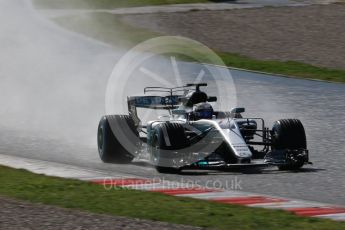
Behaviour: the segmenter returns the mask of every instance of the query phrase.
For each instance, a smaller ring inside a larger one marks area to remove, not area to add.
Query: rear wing
[[[170,110],[178,108],[180,103],[180,96],[174,95],[170,95],[172,96],[131,96],[127,98],[128,108],[129,114],[133,119],[136,125],[140,124],[140,120],[137,114],[137,108],[157,109],[166,110]]]
[[[158,96],[134,96],[128,97],[128,105],[130,106],[134,106],[138,108],[160,109],[172,109],[177,108],[180,101],[180,100],[179,96],[175,95],[171,95],[173,96],[164,96],[166,97]]]

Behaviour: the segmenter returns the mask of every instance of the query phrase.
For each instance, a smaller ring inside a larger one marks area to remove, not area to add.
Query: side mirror
[[[232,114],[240,114],[245,112],[245,108],[233,108],[231,111]]]
[[[207,101],[210,102],[216,102],[217,101],[217,97],[213,96],[209,96],[211,97],[208,97]]]

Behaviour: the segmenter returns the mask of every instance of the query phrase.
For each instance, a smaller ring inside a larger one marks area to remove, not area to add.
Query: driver
[[[212,107],[209,103],[203,102],[201,103],[195,104],[193,108],[193,112],[192,112],[194,120],[207,119],[212,119],[213,113],[214,111]]]

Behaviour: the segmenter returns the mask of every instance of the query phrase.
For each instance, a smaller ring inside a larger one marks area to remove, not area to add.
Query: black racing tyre
[[[129,163],[134,159],[133,153],[138,146],[139,142],[139,134],[136,128],[133,120],[130,116],[126,115],[108,115],[102,117],[99,123],[98,129],[97,140],[99,155],[102,161],[106,163]],[[127,148],[123,147],[125,142]],[[117,131],[117,135],[113,134]]]
[[[275,150],[292,150],[307,149],[307,144],[305,130],[300,120],[296,119],[283,119],[275,122],[272,129],[272,148]],[[284,165],[277,167],[281,170],[293,170],[301,168],[304,164],[304,160],[302,159],[292,164]]]
[[[154,139],[152,143],[152,147],[153,151],[151,154],[153,155],[155,167],[158,172],[163,173],[179,173],[180,169],[172,166],[173,162],[170,162],[172,151],[182,149],[188,146],[188,143],[184,128],[181,124],[177,123],[161,123],[155,127]]]
[[[272,129],[272,140],[273,148],[279,150],[289,149],[292,150],[301,149],[305,149],[307,148],[307,144],[305,131],[303,126],[300,120],[296,119],[283,119],[275,122]]]
[[[180,173],[180,169],[178,168],[169,167],[155,166],[155,167],[157,171],[158,172],[164,174],[176,174]]]

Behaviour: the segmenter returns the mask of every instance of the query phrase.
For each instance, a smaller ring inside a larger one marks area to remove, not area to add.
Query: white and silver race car
[[[145,87],[144,94],[151,92],[165,96],[132,96],[127,98],[129,115],[107,115],[102,117],[99,124],[97,139],[99,154],[102,161],[109,163],[130,163],[140,151],[145,150],[150,154],[150,158],[157,171],[163,173],[177,173],[184,169],[197,169],[222,170],[237,167],[272,165],[278,166],[280,170],[296,170],[309,163],[309,157],[304,127],[298,119],[282,119],[274,122],[272,129],[266,128],[263,118],[245,118],[241,115],[245,112],[245,108],[235,108],[230,111],[215,111],[210,103],[218,101],[216,97],[210,96],[199,89],[207,83],[189,84],[184,86],[172,88],[156,87]],[[161,116],[157,119],[144,123],[138,118],[137,108],[164,110],[169,112],[169,116]]]

